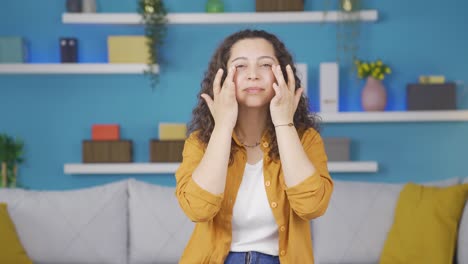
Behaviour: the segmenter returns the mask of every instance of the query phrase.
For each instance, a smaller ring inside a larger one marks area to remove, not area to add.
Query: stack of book
[[[118,124],[96,124],[92,126],[92,140],[84,140],[82,143],[82,153],[83,163],[125,163],[133,161],[132,152],[132,141],[120,139],[120,128]]]
[[[445,76],[438,76],[431,75],[427,76],[420,76],[419,83],[408,84],[406,88],[407,102],[407,110],[452,110],[456,109],[456,84],[452,82],[446,82]]]
[[[154,139],[150,141],[150,162],[182,162],[182,153],[187,133],[187,128],[186,124],[182,123],[159,123],[159,139]]]

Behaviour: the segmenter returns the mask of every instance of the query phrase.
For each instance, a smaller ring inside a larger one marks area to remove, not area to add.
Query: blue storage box
[[[27,49],[25,41],[22,37],[0,37],[0,63],[25,63],[27,60]]]

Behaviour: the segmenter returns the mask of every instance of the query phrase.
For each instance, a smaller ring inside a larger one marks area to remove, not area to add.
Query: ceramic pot
[[[382,111],[385,109],[387,102],[387,95],[386,90],[382,82],[372,77],[368,77],[365,85],[363,89],[361,94],[361,98],[362,108],[366,111]]]
[[[81,0],[67,0],[66,3],[66,11],[69,13],[78,13],[82,11],[82,5]]]

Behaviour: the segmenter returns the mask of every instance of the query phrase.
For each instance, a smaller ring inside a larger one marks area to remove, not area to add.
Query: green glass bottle
[[[206,12],[209,13],[220,13],[224,12],[224,5],[222,0],[207,0],[206,5]]]

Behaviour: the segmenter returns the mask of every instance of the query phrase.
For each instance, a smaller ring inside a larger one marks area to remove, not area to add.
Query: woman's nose
[[[249,80],[253,80],[258,79],[258,75],[257,68],[255,67],[250,67],[250,69],[248,71],[248,78]]]

